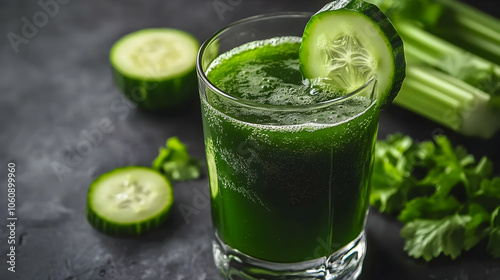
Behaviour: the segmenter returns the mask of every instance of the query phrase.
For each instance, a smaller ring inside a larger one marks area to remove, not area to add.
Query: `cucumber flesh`
[[[198,49],[198,41],[187,33],[176,29],[160,28],[155,29],[145,29],[130,34],[122,38],[115,43],[111,51],[111,62],[120,72],[130,77],[134,77],[147,80],[153,80],[166,79],[181,75],[192,70],[195,66],[195,62]]]
[[[105,233],[115,235],[139,235],[159,226],[163,223],[173,203],[173,193],[171,185],[163,175],[156,171],[150,168],[133,166],[129,167],[119,168],[98,177],[91,185],[88,192],[87,209],[87,219],[95,228]]]
[[[359,0],[345,1],[340,0],[328,4],[310,19],[305,29],[300,50],[300,68],[302,73],[311,83],[318,84],[324,83],[332,86],[344,94],[352,92],[368,82],[371,77],[376,76],[377,80],[376,88],[378,103],[382,106],[391,103],[397,94],[405,77],[405,61],[402,41],[387,17],[374,5]]]
[[[325,77],[322,81],[326,81],[336,88],[341,89],[347,93],[351,92],[360,87],[373,76],[376,75],[376,71],[378,67],[378,59],[373,58],[372,56],[364,47],[355,36],[344,33],[332,40],[328,38],[325,34],[321,34],[318,38],[318,47],[319,55],[323,59],[323,63],[312,73],[318,77]]]
[[[190,99],[196,89],[196,79],[195,66],[199,43],[194,37],[184,31],[167,28],[154,28],[137,31],[129,34],[118,40],[110,50],[110,61],[113,68],[115,83],[129,99],[145,109],[155,111],[172,109]]]

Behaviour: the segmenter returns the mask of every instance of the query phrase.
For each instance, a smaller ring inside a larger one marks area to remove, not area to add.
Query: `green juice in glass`
[[[245,44],[221,55],[212,62],[207,72],[208,79],[218,88],[232,97],[222,98],[213,92],[207,91],[207,95],[201,99],[211,194],[212,218],[216,233],[220,241],[245,254],[266,261],[283,263],[300,262],[328,256],[348,244],[362,234],[367,212],[371,171],[371,160],[378,127],[378,109],[375,99],[364,96],[342,97],[332,89],[318,88],[304,82],[300,72],[298,56],[301,38],[296,37],[279,37]],[[321,107],[316,105],[337,98],[343,100],[329,106]],[[260,104],[264,110],[255,110],[254,104]]]

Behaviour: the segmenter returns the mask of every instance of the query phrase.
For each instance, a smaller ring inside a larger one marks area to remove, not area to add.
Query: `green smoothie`
[[[256,41],[236,48],[221,55],[212,62],[207,72],[209,80],[218,88],[229,95],[224,97],[210,90],[201,98],[207,159],[212,200],[212,218],[216,233],[222,242],[243,253],[259,259],[281,263],[298,262],[328,256],[357,238],[362,232],[367,212],[372,155],[378,127],[378,109],[375,99],[367,95],[342,97],[332,89],[303,81],[298,60],[301,37],[280,37],[262,41]],[[340,97],[336,103],[327,101]]]

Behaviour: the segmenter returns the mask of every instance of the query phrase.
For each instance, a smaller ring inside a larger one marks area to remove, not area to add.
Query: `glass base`
[[[224,279],[239,280],[285,279],[289,280],[294,279],[340,280],[357,279],[361,272],[362,266],[366,251],[366,239],[363,231],[356,239],[330,256],[297,263],[279,263],[260,260],[247,255],[229,246],[221,241],[216,234],[213,243],[213,253],[216,265],[224,276]]]

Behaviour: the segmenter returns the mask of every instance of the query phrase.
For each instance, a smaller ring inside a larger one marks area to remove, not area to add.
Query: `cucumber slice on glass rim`
[[[364,85],[372,76],[377,76],[376,92],[379,106],[384,106],[391,103],[399,91],[405,76],[405,69],[406,65],[404,55],[403,42],[390,21],[380,10],[377,6],[360,0],[338,0],[328,4],[311,18],[307,24],[304,32],[299,55],[300,69],[304,77],[314,84],[325,84],[333,87],[344,94],[350,93]]]
[[[115,169],[98,177],[90,186],[87,199],[87,219],[92,226],[103,233],[119,236],[129,236],[140,235],[152,229],[160,226],[165,220],[173,203],[173,191],[170,182],[160,173],[150,168],[134,166]]]
[[[124,36],[113,45],[110,52],[110,61],[112,66],[115,83],[129,100],[135,103],[141,108],[152,111],[168,111],[176,109],[193,97],[197,86],[195,67],[199,43],[196,38],[186,32],[180,30],[167,28],[152,28],[137,31]]]

